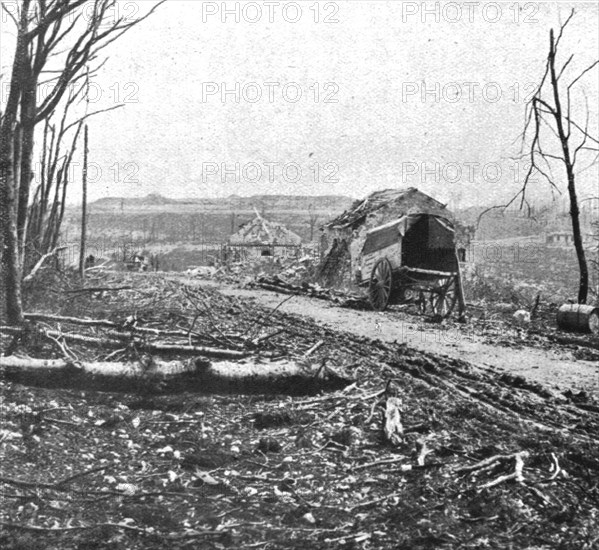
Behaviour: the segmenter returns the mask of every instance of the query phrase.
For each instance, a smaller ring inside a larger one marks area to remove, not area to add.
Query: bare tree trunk
[[[25,34],[30,0],[24,0],[22,5],[14,60],[11,77],[11,86],[4,113],[0,126],[0,228],[2,235],[2,258],[4,274],[4,290],[7,319],[10,324],[20,324],[24,321],[21,294],[21,266],[19,260],[19,244],[17,224],[17,181],[15,177],[14,136],[17,126],[17,117],[21,95],[21,82],[27,58],[27,42]]]
[[[31,57],[27,55],[25,65],[26,74],[23,76],[24,82],[21,98],[20,117],[21,134],[20,139],[20,166],[18,190],[17,225],[19,244],[19,256],[22,267],[25,267],[26,257],[26,234],[29,210],[29,199],[31,183],[33,179],[33,174],[32,170],[36,111],[36,96],[37,80],[31,68]],[[34,264],[36,259],[32,259]]]
[[[2,228],[4,250],[2,256],[3,261],[5,302],[8,324],[20,324],[24,321],[21,292],[21,268],[19,260],[19,243],[17,225],[17,203],[16,182],[14,177],[13,156],[13,145],[10,125],[5,117],[0,134],[0,221]]]
[[[84,159],[82,179],[82,208],[81,233],[79,267],[80,278],[84,280],[85,274],[86,237],[87,221],[87,180],[88,158],[88,127],[86,123],[84,131]]]
[[[555,107],[554,116],[556,121],[557,129],[563,153],[563,159],[566,169],[568,185],[568,191],[570,202],[570,214],[573,232],[574,244],[578,262],[580,279],[579,280],[578,303],[585,304],[588,296],[588,284],[589,276],[581,232],[580,221],[580,213],[576,190],[574,168],[569,147],[569,137],[564,128],[560,95],[559,90],[558,78],[555,67],[556,48],[553,30],[550,31],[550,46],[549,63]]]
[[[571,165],[568,171],[568,189],[570,200],[570,212],[572,223],[574,243],[580,272],[578,299],[578,304],[586,304],[588,296],[589,278],[588,267],[582,237],[579,216],[579,210],[575,184],[574,173]]]

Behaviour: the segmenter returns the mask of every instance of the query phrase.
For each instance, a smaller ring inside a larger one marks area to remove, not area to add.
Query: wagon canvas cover
[[[429,249],[453,249],[455,245],[455,232],[451,223],[447,220],[437,216],[422,214],[405,216],[395,221],[383,225],[368,232],[362,251],[363,256],[390,246],[399,242],[414,225],[419,222],[423,222],[427,223],[426,240],[425,247]]]

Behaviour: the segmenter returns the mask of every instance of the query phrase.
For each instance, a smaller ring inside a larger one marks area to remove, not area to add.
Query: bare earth
[[[213,282],[194,280],[194,284],[216,286],[224,294],[254,300],[262,306],[276,308],[281,312],[309,317],[322,324],[334,329],[388,342],[404,343],[416,349],[462,359],[481,367],[511,373],[559,390],[585,391],[595,396],[599,396],[599,366],[594,362],[575,359],[570,351],[554,346],[545,349],[526,346],[525,336],[518,347],[489,343],[489,339],[475,333],[466,325],[445,329],[434,324],[423,323],[421,318],[398,311],[391,310],[383,312],[353,310],[339,307],[329,302],[305,296],[294,296],[281,304],[288,296],[258,289],[244,289],[228,285],[218,285]],[[516,330],[509,329],[517,336]]]

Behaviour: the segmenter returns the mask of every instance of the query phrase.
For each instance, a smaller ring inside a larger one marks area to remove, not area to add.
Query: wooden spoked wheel
[[[446,278],[437,280],[434,286],[429,290],[420,292],[419,303],[420,310],[422,314],[428,314],[441,319],[444,319],[450,316],[458,300],[458,285],[456,276]]]
[[[384,311],[387,307],[389,303],[391,294],[393,287],[393,276],[391,264],[386,258],[382,258],[374,266],[371,275],[369,289],[369,299],[373,308],[378,311]]]

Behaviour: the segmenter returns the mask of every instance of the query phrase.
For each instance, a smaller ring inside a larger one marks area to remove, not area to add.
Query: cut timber
[[[322,390],[336,391],[354,382],[329,368],[307,367],[288,361],[272,363],[249,362],[211,362],[203,358],[167,362],[154,359],[145,362],[83,362],[76,365],[61,359],[37,359],[26,357],[0,357],[0,374],[9,381],[39,386],[108,391],[167,393],[196,392],[200,393],[253,394],[259,393],[300,395],[317,393]]]

